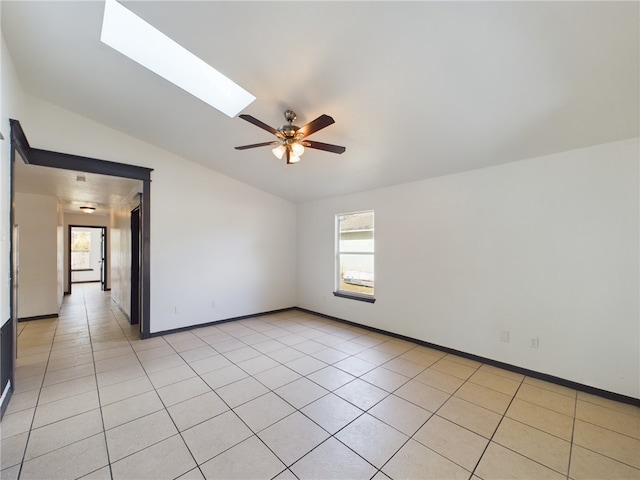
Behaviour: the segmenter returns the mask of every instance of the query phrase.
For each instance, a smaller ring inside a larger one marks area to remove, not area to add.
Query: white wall
[[[304,204],[298,208],[298,303],[300,307],[636,398],[640,397],[639,256],[639,170],[639,146],[634,139],[474,171]],[[369,304],[332,296],[334,276],[334,216],[338,213],[375,209],[376,235],[376,304]],[[500,331],[510,331],[510,343],[500,342]],[[538,349],[529,347],[531,337],[539,337]]]
[[[22,90],[13,65],[12,59],[6,47],[6,43],[0,31],[0,129],[5,139],[0,142],[0,270],[1,274],[0,289],[0,324],[3,324],[10,319],[9,262],[10,241],[12,233],[10,223],[10,135],[9,118],[19,118],[22,106]],[[0,15],[2,9],[0,3]]]
[[[58,272],[59,268],[58,255],[58,203],[55,197],[43,195],[17,193],[15,197],[15,219],[19,229],[18,252],[19,250],[18,297],[18,318],[25,318],[58,314],[62,298],[58,282]]]
[[[153,168],[151,187],[151,332],[155,332],[294,306],[296,302],[295,271],[296,253],[296,209],[295,205],[97,123],[30,96],[25,96],[25,114],[19,119],[33,148],[40,148]],[[114,298],[122,297],[125,292],[115,292]]]
[[[296,240],[295,232],[296,210],[295,205],[270,195],[190,162],[182,162],[176,166],[152,173],[152,252],[152,315],[157,321],[155,329],[163,329],[158,326],[185,325],[290,307],[296,304],[295,270]],[[157,215],[162,215],[163,225],[159,225]],[[166,281],[166,289],[157,284]]]
[[[111,237],[112,265],[111,270],[113,279],[111,297],[119,304],[121,309],[129,316],[131,322],[131,265],[132,261],[131,254],[131,211],[140,205],[140,197],[136,192],[122,202],[117,211],[113,211],[111,217],[112,233]]]

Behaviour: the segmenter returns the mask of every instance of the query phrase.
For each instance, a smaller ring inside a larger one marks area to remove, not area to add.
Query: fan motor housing
[[[296,134],[299,129],[299,127],[294,125],[284,125],[280,127],[277,130],[283,134],[284,138],[293,138],[297,135]]]

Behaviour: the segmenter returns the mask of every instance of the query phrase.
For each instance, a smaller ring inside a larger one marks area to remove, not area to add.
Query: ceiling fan
[[[293,164],[298,162],[306,147],[335,153],[342,154],[346,149],[345,147],[305,139],[310,135],[336,122],[333,118],[324,114],[302,127],[295,126],[291,123],[298,117],[291,109],[284,112],[285,119],[288,121],[288,125],[284,125],[276,129],[250,115],[244,114],[239,115],[239,117],[275,135],[279,139],[272,141],[234,147],[238,150],[242,150],[271,145],[277,145],[272,151],[277,158],[281,159],[286,156],[286,164]]]

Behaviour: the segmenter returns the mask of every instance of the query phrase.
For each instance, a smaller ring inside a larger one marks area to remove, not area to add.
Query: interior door
[[[140,320],[140,260],[140,216],[141,212],[140,207],[136,207],[131,213],[131,305],[130,320],[131,324],[138,324]]]
[[[106,242],[106,228],[102,227],[101,230],[101,235],[100,258],[100,282],[102,291],[107,291],[107,272],[106,251],[107,247]]]

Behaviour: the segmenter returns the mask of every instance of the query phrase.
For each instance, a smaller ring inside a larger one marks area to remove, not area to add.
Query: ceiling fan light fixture
[[[278,140],[253,144],[238,146],[235,147],[236,150],[243,150],[270,145],[278,145],[271,150],[276,158],[281,159],[286,156],[286,163],[291,164],[298,163],[306,149],[309,148],[321,150],[339,154],[344,153],[345,147],[309,140],[305,140],[308,136],[326,127],[335,123],[332,117],[324,114],[312,121],[302,127],[298,127],[292,124],[296,117],[295,113],[288,109],[285,113],[285,119],[290,123],[276,129],[252,116],[247,114],[241,114],[240,118],[276,136]]]
[[[87,206],[84,206],[80,207],[80,210],[88,214],[93,213],[96,209],[95,207]]]
[[[304,153],[305,149],[303,145],[299,143],[296,142],[291,144],[291,147],[293,155],[300,157]]]
[[[277,159],[282,159],[286,151],[286,147],[284,145],[280,145],[278,146],[272,150],[272,152]]]

